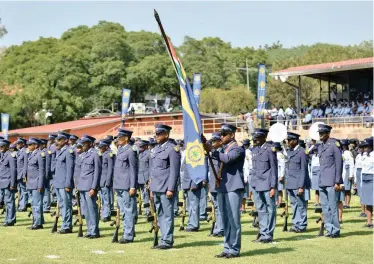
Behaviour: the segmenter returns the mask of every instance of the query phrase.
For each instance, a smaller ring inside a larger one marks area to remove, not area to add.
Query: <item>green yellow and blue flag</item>
[[[197,184],[206,179],[207,166],[205,160],[205,154],[201,139],[202,127],[201,120],[197,105],[192,90],[191,86],[183,67],[181,61],[178,57],[174,48],[170,40],[166,35],[163,28],[159,16],[155,10],[155,17],[159,25],[162,36],[164,40],[179,82],[183,114],[184,140],[186,165],[192,180]]]

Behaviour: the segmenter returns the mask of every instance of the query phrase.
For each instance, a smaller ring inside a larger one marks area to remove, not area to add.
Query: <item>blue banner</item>
[[[128,112],[128,108],[130,103],[130,100],[131,90],[123,88],[122,93],[122,98],[121,117],[122,121],[124,121]]]
[[[9,123],[9,114],[3,113],[1,113],[1,124],[2,138],[3,136],[6,140],[8,139]]]
[[[263,112],[265,108],[266,100],[265,102],[266,96],[266,68],[265,64],[259,64],[258,67],[258,78],[257,97],[257,116],[260,117],[263,115]]]
[[[201,84],[201,74],[199,73],[197,73],[193,75],[193,91],[194,97],[197,105],[198,107],[200,102]]]

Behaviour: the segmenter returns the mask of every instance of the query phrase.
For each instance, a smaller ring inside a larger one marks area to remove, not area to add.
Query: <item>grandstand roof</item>
[[[276,72],[270,73],[270,76],[272,76],[276,79],[287,80],[288,77],[295,76],[304,76],[315,77],[320,76],[324,74],[328,74],[333,73],[348,71],[362,70],[373,69],[373,57],[368,58],[354,59],[350,60],[334,62],[325,63],[321,64],[307,65],[287,68]]]
[[[86,118],[73,121],[63,122],[54,124],[32,127],[24,128],[20,129],[10,130],[8,135],[11,136],[23,135],[34,134],[41,134],[39,135],[46,134],[55,133],[61,131],[79,129],[85,128],[112,123],[118,122],[122,119],[118,116],[111,116],[107,117]]]

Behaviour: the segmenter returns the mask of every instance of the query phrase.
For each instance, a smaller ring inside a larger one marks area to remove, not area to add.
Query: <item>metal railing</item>
[[[249,122],[236,117],[220,117],[218,118],[210,118],[202,119],[203,134],[209,134],[220,130],[221,123],[226,123],[234,125],[239,128],[237,132],[243,135],[252,133],[255,127],[261,127],[261,119],[256,119]],[[154,128],[156,124],[162,123],[170,126],[173,128],[171,132],[171,137],[176,137],[180,138],[183,133],[183,120],[155,120],[145,122],[141,121],[137,122],[127,122],[125,127],[133,131],[134,136],[144,137],[145,138],[154,136]],[[358,116],[356,117],[342,117],[320,118],[316,118],[312,119],[312,123],[318,122],[322,122],[336,128],[366,128],[373,127],[373,117],[369,116]],[[293,119],[291,120],[286,120],[280,123],[286,124],[289,130],[309,129],[311,124],[302,125],[298,129],[297,124],[298,119]],[[117,128],[121,125],[119,124],[114,125],[116,126],[99,136],[104,137],[109,134],[116,135],[117,133]],[[269,128],[271,123],[270,120],[265,120],[265,127]]]

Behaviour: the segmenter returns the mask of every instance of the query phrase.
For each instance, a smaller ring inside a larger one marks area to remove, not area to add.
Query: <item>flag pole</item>
[[[155,8],[154,10],[154,16],[157,22],[166,46],[175,71],[178,79],[179,79],[178,75],[178,71],[172,56],[171,47],[170,49],[168,38],[165,32],[158,13]],[[212,171],[216,180],[216,186],[219,187],[219,184],[220,180],[214,167],[213,164],[212,158],[209,152],[206,152],[209,162],[212,168]],[[200,131],[201,133],[201,139],[205,138],[203,135],[202,131]],[[205,142],[202,143],[206,144],[206,139]],[[188,79],[186,76],[187,80],[185,81],[188,81]]]

